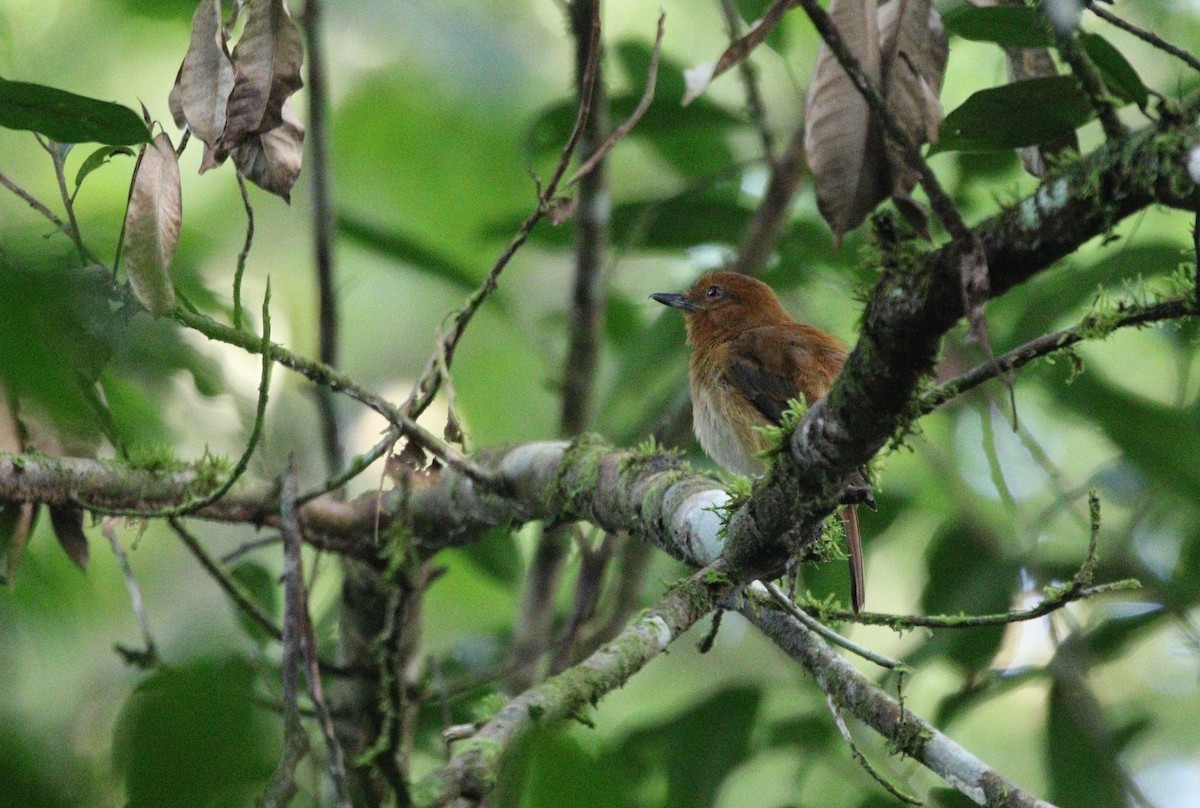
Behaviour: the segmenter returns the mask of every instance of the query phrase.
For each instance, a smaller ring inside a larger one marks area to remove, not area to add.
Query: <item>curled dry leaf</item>
[[[32,527],[35,507],[32,503],[0,501],[0,565],[0,581],[11,583],[20,563]],[[24,448],[19,426],[14,409],[15,405],[10,398],[1,380],[0,383],[0,451],[20,453]]]
[[[168,97],[168,105],[172,118],[178,129],[182,130],[187,128],[187,122],[183,108],[181,94],[181,86],[182,64],[178,71],[173,85]]]
[[[282,124],[268,132],[252,135],[233,152],[233,159],[239,170],[247,179],[265,190],[277,195],[290,202],[290,192],[300,173],[305,129],[303,123],[295,113],[289,98],[282,107]]]
[[[180,175],[176,155],[169,137],[161,132],[152,142],[144,147],[140,156],[126,214],[124,248],[126,270],[135,295],[145,308],[156,315],[165,315],[173,309],[175,298],[173,285],[168,269],[179,238],[182,215]]]
[[[86,536],[83,531],[83,513],[81,509],[68,506],[50,506],[49,510],[52,528],[59,543],[66,554],[82,569],[86,570],[89,557],[89,549]]]
[[[887,107],[912,142],[918,146],[935,141],[944,113],[939,99],[949,53],[948,37],[939,15],[929,0],[892,0],[879,8],[883,95]],[[892,195],[906,196],[915,186],[919,178],[897,146],[889,140],[887,153]]]
[[[221,14],[220,0],[201,0],[193,18],[190,42],[180,70],[179,87],[179,99],[184,118],[191,132],[209,146],[215,146],[224,134],[226,122],[226,110],[234,83],[234,67],[227,49]]]
[[[303,56],[303,42],[301,32],[290,16],[285,0],[250,0],[242,12],[248,16],[245,27],[232,55],[236,79],[229,97],[226,126],[221,149],[230,153],[254,134],[269,132],[283,125],[283,106],[285,101],[302,86],[301,71]]]
[[[804,143],[808,163],[813,175],[819,209],[839,243],[844,234],[862,222],[866,216],[888,193],[883,138],[866,102],[829,47],[822,43],[806,101]],[[831,0],[829,14],[869,83],[879,88],[881,80],[881,60],[877,14],[874,0]]]
[[[798,4],[798,0],[775,0],[759,20],[755,22],[747,33],[730,44],[715,63],[702,64],[685,71],[686,91],[682,102],[685,107],[703,92],[713,80],[746,59],[752,50],[762,43],[778,25],[785,12]]]

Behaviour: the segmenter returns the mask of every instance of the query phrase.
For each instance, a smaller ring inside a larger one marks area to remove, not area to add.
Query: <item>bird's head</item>
[[[687,291],[680,293],[654,293],[650,297],[660,303],[681,310],[685,316],[690,344],[727,339],[748,328],[791,323],[791,319],[783,308],[771,287],[755,278],[736,272],[716,272],[701,277]]]

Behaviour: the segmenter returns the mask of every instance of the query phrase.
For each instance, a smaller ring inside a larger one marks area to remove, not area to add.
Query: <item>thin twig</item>
[[[549,181],[539,191],[535,209],[526,217],[481,284],[455,315],[450,329],[439,336],[439,342],[411,393],[400,409],[408,418],[415,418],[427,408],[439,389],[441,378],[437,363],[442,360],[447,367],[452,363],[456,347],[465,330],[483,304],[497,287],[499,277],[518,250],[523,246],[535,226],[555,208],[556,193],[583,134],[591,111],[591,89],[595,83],[599,61],[600,23],[598,17],[591,33],[589,49],[591,56],[585,72],[584,86],[589,90],[582,95],[572,132],[564,145],[559,161]],[[439,350],[443,355],[439,361]]]
[[[772,600],[804,625],[828,641],[881,667],[891,670],[906,670],[904,663],[881,654],[857,643],[834,631],[802,610],[773,582],[763,582]]]
[[[43,142],[40,137],[39,140],[51,157],[61,197],[70,225],[68,232],[77,247],[80,259],[85,264],[89,263],[91,254],[84,243],[65,176],[65,158],[60,149],[61,144]]]
[[[766,109],[759,86],[757,72],[749,59],[741,59],[738,65],[746,95],[746,104],[751,120],[754,124],[759,136],[764,157],[769,164],[774,164],[774,146],[773,137],[767,122]],[[733,0],[719,0],[719,4],[724,15],[731,42],[736,42],[742,37],[742,20]]]
[[[263,331],[258,351],[261,355],[261,373],[255,417],[247,444],[241,456],[224,481],[211,492],[205,495],[192,498],[174,507],[149,511],[137,509],[116,509],[80,502],[80,506],[98,513],[146,518],[175,517],[197,512],[222,498],[244,474],[260,439],[264,425],[269,391],[271,371],[273,365],[271,353],[269,304],[271,295],[270,284],[268,279],[262,307]]]
[[[56,226],[61,231],[69,234],[69,225],[60,218],[45,205],[22,188],[0,171],[0,185],[2,185],[25,202],[32,208]]]
[[[1092,60],[1079,44],[1075,30],[1065,30],[1051,22],[1050,27],[1060,55],[1069,66],[1085,92],[1097,114],[1106,137],[1110,139],[1118,139],[1128,136],[1128,130],[1120,121],[1117,111],[1117,105],[1105,87],[1103,79]]]
[[[801,126],[794,133],[779,159],[771,163],[772,168],[762,200],[748,224],[732,267],[734,271],[756,276],[762,273],[790,217],[791,206],[806,171],[804,160],[804,130]]]
[[[335,212],[333,208],[328,140],[328,96],[322,30],[321,0],[305,0],[303,21],[308,61],[309,126],[308,130],[310,170],[312,181],[314,256],[316,265],[319,303],[318,327],[320,360],[330,367],[338,367],[339,318],[334,265]],[[319,416],[328,472],[332,474],[341,468],[344,450],[333,390],[320,386],[316,391]]]
[[[242,586],[222,565],[231,563],[223,558],[220,563],[209,554],[195,535],[187,529],[178,517],[168,517],[168,523],[177,536],[219,587],[247,617],[265,633],[277,642],[283,642],[283,631],[246,591]],[[353,676],[363,676],[366,672],[322,660],[319,665],[326,674],[342,677]],[[260,545],[281,543],[282,537],[271,537]]]
[[[245,179],[241,171],[237,169],[236,177],[247,218],[246,233],[242,250],[238,256],[233,284],[233,327],[240,330],[242,326],[242,307],[241,294],[242,282],[247,260],[252,246],[255,229],[254,212],[249,197]]]
[[[1097,561],[1099,534],[1101,525],[1099,500],[1094,490],[1089,493],[1090,531],[1088,548],[1084,559],[1076,573],[1066,585],[1049,587],[1044,590],[1045,599],[1030,608],[986,615],[929,616],[915,615],[902,616],[862,612],[857,614],[839,609],[829,609],[818,603],[807,603],[805,610],[821,620],[851,621],[869,625],[885,625],[895,628],[971,628],[1002,625],[1039,618],[1061,609],[1072,602],[1111,592],[1139,589],[1141,585],[1136,579],[1128,579],[1097,585],[1092,584]]]
[[[421,426],[399,408],[325,364],[296,354],[273,342],[268,348],[271,359],[317,383],[347,395],[377,412],[445,464],[454,468],[481,484],[495,488],[500,483],[497,475],[478,466]],[[177,306],[172,315],[176,321],[203,334],[211,339],[239,347],[253,354],[262,354],[265,348],[255,336],[232,328],[182,306]]]
[[[591,87],[585,83],[592,54],[586,49],[594,42],[590,33],[600,12],[600,0],[572,0],[568,10],[572,32],[575,39],[575,74],[577,95],[591,92],[593,108],[579,149],[588,172],[582,174],[575,206],[575,271],[568,312],[568,346],[563,365],[561,407],[559,431],[563,437],[572,437],[586,431],[591,416],[593,388],[606,302],[603,279],[604,255],[608,245],[608,222],[611,217],[610,196],[606,189],[606,172],[601,149],[609,129],[606,92],[602,67],[598,66]],[[657,46],[651,58],[653,77],[657,60]]]
[[[1152,32],[1131,23],[1113,14],[1100,6],[1093,0],[1088,0],[1085,5],[1092,13],[1109,23],[1131,34],[1156,48],[1181,60],[1194,70],[1200,71],[1200,60],[1190,52],[1171,44]]]
[[[1101,322],[1105,315],[1090,314],[1077,325],[1039,337],[1009,351],[992,361],[982,364],[939,386],[921,397],[919,407],[922,413],[929,413],[940,406],[1002,373],[1020,368],[1034,360],[1071,347],[1085,340],[1107,336],[1110,332],[1119,328],[1141,326],[1156,322],[1200,314],[1197,302],[1185,298],[1175,298],[1145,307],[1132,304],[1118,303],[1117,312],[1127,312],[1108,323]]]
[[[307,610],[300,553],[301,534],[295,507],[294,460],[290,458],[281,485],[280,518],[283,543],[285,604],[282,634],[283,655],[281,669],[283,688],[284,752],[261,800],[262,804],[285,808],[296,794],[295,769],[310,747],[310,740],[300,718],[299,697],[299,673],[305,654],[305,627]]]
[[[716,63],[712,65],[710,73],[706,66],[703,86],[693,89],[689,88],[688,94],[685,98],[685,104],[715,79],[736,65],[743,64],[751,52],[765,41],[768,36],[781,21],[785,13],[799,4],[799,0],[776,0],[763,14],[762,18],[745,35],[735,39],[721,55]]]
[[[660,12],[654,45],[651,52],[647,78],[642,97],[630,116],[612,132],[609,136],[590,156],[565,183],[566,188],[571,188],[583,177],[590,173],[622,139],[626,137],[641,119],[649,108],[654,99],[656,87],[658,67],[664,33],[665,12]]]
[[[285,600],[284,637],[285,676],[288,664],[303,663],[309,693],[330,757],[330,769],[339,808],[351,808],[344,753],[338,740],[324,693],[311,618],[308,607],[301,560],[302,535],[297,506],[298,490],[294,456],[290,456],[281,482],[280,505],[280,526],[284,549],[284,578]],[[289,701],[285,696],[285,716]]]
[[[117,534],[115,522],[111,519],[105,519],[102,523],[101,532],[109,542],[129,593],[132,607],[137,618],[143,639],[144,649],[135,652],[117,645],[118,650],[127,661],[133,660],[139,667],[148,667],[158,663],[158,654],[157,647],[152,635],[139,585]]]
[[[919,806],[924,804],[921,800],[900,790],[886,779],[865,756],[856,744],[832,695],[827,694],[826,701],[838,729],[854,758],[867,773],[872,778],[894,798],[905,804]]]
[[[303,505],[314,499],[341,488],[364,471],[373,463],[388,454],[390,450],[401,436],[401,431],[394,426],[389,426],[381,440],[369,450],[352,458],[345,468],[337,474],[330,477],[319,486],[301,495],[298,500],[298,505]]]

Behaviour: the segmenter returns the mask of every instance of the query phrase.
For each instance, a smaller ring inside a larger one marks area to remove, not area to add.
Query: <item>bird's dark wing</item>
[[[797,324],[748,329],[731,341],[729,362],[723,380],[746,399],[770,422],[779,423],[790,399],[802,399],[811,404],[825,393],[841,368],[845,355],[840,343],[817,329]]]

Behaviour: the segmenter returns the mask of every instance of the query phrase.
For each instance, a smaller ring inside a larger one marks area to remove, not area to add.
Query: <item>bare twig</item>
[[[149,518],[182,516],[199,511],[224,497],[244,473],[257,446],[263,430],[269,391],[271,369],[273,365],[271,353],[269,304],[271,295],[269,279],[262,304],[263,331],[259,349],[262,358],[260,383],[255,418],[246,447],[239,459],[224,481],[208,494],[194,497],[176,506],[159,510],[115,509],[96,504],[79,503],[81,507],[103,514]]]
[[[335,732],[332,718],[325,697],[320,672],[314,634],[308,607],[301,560],[302,533],[296,505],[298,487],[293,456],[289,458],[281,483],[280,504],[280,526],[284,550],[284,581],[285,597],[283,638],[285,678],[288,665],[295,666],[302,663],[308,685],[309,694],[330,756],[330,771],[339,808],[350,808],[351,804],[348,787],[344,754]],[[285,696],[285,726],[289,699]],[[295,700],[295,681],[290,699]]]
[[[774,146],[773,137],[767,122],[766,109],[759,86],[757,72],[749,60],[743,58],[738,65],[745,91],[747,109],[758,133],[762,147],[763,155],[769,164],[774,164]],[[721,9],[725,19],[731,42],[736,42],[742,37],[742,24],[740,15],[733,0],[718,0]]]
[[[1200,71],[1200,60],[1190,52],[1171,44],[1152,32],[1131,23],[1113,14],[1099,5],[1093,0],[1087,0],[1086,7],[1094,14],[1109,23],[1131,34],[1156,48],[1181,60],[1194,70]]]
[[[321,385],[345,394],[376,411],[391,423],[448,466],[455,468],[481,484],[493,487],[497,484],[495,475],[479,467],[440,439],[418,424],[401,409],[325,364],[296,354],[273,342],[266,348],[273,360]],[[173,315],[176,321],[201,333],[211,339],[233,345],[255,354],[262,354],[265,348],[256,337],[217,322],[206,316],[177,305]]]
[[[321,0],[305,0],[302,20],[306,43],[308,72],[309,114],[308,135],[312,183],[314,252],[316,266],[319,303],[319,360],[331,367],[338,367],[339,316],[334,271],[334,246],[335,214],[333,209],[328,140],[328,97],[322,31]],[[331,475],[341,468],[344,449],[333,391],[325,387],[318,387],[316,394],[327,467]]]
[[[1200,314],[1197,301],[1177,297],[1148,306],[1120,303],[1113,315],[1094,313],[1086,316],[1078,325],[1039,337],[940,385],[922,397],[919,405],[922,413],[927,413],[1004,372],[1018,369],[1034,360],[1071,347],[1085,340],[1105,336],[1118,328],[1137,327],[1160,321],[1180,318]]]
[[[902,803],[919,806],[925,804],[919,799],[901,791],[884,777],[866,757],[858,747],[855,742],[837,704],[831,695],[827,695],[826,701],[832,715],[836,726],[854,758],[865,771],[882,787],[893,797]]]
[[[65,158],[61,148],[61,144],[43,142],[39,136],[39,141],[51,157],[61,197],[70,225],[67,232],[76,245],[80,259],[85,264],[89,263],[91,254],[84,243],[65,176]]]
[[[881,667],[891,670],[907,669],[903,663],[858,644],[829,628],[802,610],[773,582],[765,582],[764,584],[772,600],[808,628],[833,644],[841,647]]]
[[[2,172],[0,172],[0,185],[2,185],[25,202],[32,208],[52,223],[63,232],[70,235],[70,226],[60,218],[45,205],[18,185]]]
[[[1089,495],[1090,528],[1088,549],[1079,569],[1066,585],[1046,587],[1044,599],[1030,608],[986,615],[929,616],[915,615],[901,616],[862,612],[856,615],[849,611],[829,609],[818,603],[806,603],[805,611],[822,620],[850,621],[872,625],[885,625],[895,628],[913,628],[918,627],[956,629],[1003,625],[1040,618],[1060,609],[1072,602],[1111,592],[1135,590],[1141,587],[1136,579],[1128,579],[1097,585],[1093,584],[1101,523],[1100,516],[1100,502],[1094,490]]]
[[[138,620],[143,639],[144,649],[135,651],[118,646],[118,650],[127,661],[131,660],[143,668],[156,664],[158,660],[157,647],[152,635],[139,586],[117,534],[115,522],[110,518],[102,521],[102,533],[109,542],[129,593],[133,610]]]
[[[186,528],[181,520],[175,517],[168,517],[168,523],[177,536],[221,589],[246,616],[265,633],[277,642],[283,642],[283,631],[258,605],[235,578],[230,575],[207,551],[196,536]],[[336,676],[362,676],[364,672],[322,660],[320,664],[321,670],[328,674]],[[266,542],[274,545],[282,541],[282,537],[273,537]],[[223,560],[226,565],[230,562]]]
[[[593,58],[587,47],[594,43],[590,33],[600,14],[600,0],[572,0],[568,10],[576,45],[575,59],[576,91],[581,102],[584,93],[592,93],[592,111],[579,150],[586,159],[587,172],[581,174],[575,212],[575,274],[568,315],[568,347],[563,367],[563,388],[559,434],[569,437],[585,431],[590,420],[595,373],[605,307],[603,267],[608,238],[608,221],[611,216],[611,203],[606,187],[606,172],[601,149],[608,132],[607,100],[602,66],[598,66],[591,85],[586,84],[588,67]],[[651,62],[658,61],[656,49]]]
[[[240,330],[242,326],[242,312],[241,287],[247,260],[252,246],[255,228],[254,213],[249,197],[245,179],[241,171],[237,169],[236,177],[247,219],[247,227],[243,247],[238,256],[233,283],[233,327]]]
[[[1121,122],[1117,113],[1117,105],[1106,89],[1102,78],[1094,63],[1080,45],[1075,30],[1066,30],[1055,24],[1049,24],[1059,53],[1068,65],[1083,88],[1097,114],[1106,137],[1110,139],[1116,139],[1126,137],[1129,131]]]
[[[592,105],[591,89],[595,83],[599,62],[600,22],[597,17],[591,33],[588,51],[590,56],[582,85],[589,90],[582,94],[571,133],[563,148],[559,161],[550,179],[539,191],[535,208],[524,220],[483,281],[466,303],[453,317],[450,329],[439,335],[439,344],[431,356],[421,377],[400,409],[408,418],[415,418],[427,408],[440,387],[441,377],[438,366],[439,360],[448,367],[452,362],[457,345],[467,327],[483,304],[497,287],[499,277],[518,250],[523,246],[535,226],[555,208],[557,190],[586,128]]]
[[[300,761],[310,750],[310,741],[301,719],[299,703],[299,672],[304,650],[304,616],[305,606],[299,543],[300,537],[299,526],[295,517],[294,498],[288,500],[289,478],[294,478],[291,460],[285,473],[283,488],[285,494],[281,499],[281,521],[289,524],[282,532],[284,541],[284,580],[285,594],[284,621],[282,633],[283,655],[281,670],[283,689],[284,747],[283,755],[260,801],[263,805],[283,807],[289,805],[296,793],[295,771]]]
[[[651,52],[648,73],[642,97],[630,116],[609,135],[565,183],[566,188],[572,187],[595,168],[615,145],[628,135],[644,115],[654,99],[658,66],[664,32],[665,12],[661,12],[658,20],[655,41]],[[592,98],[592,104],[596,103],[598,99]],[[580,79],[587,78],[586,73]]]

